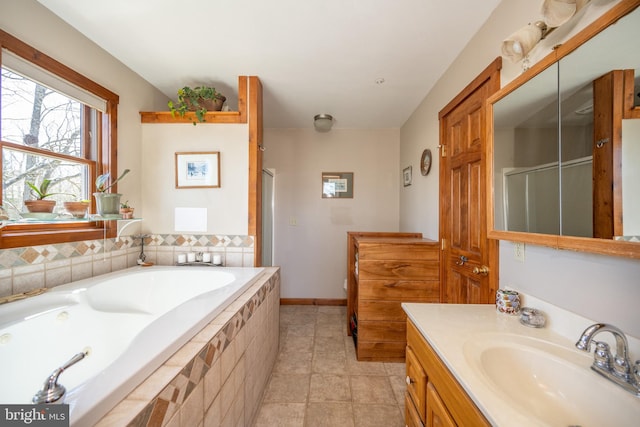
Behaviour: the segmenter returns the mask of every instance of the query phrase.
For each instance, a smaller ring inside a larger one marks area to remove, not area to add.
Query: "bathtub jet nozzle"
[[[83,351],[75,355],[69,360],[51,373],[44,383],[42,389],[37,392],[32,399],[32,403],[37,404],[52,404],[61,403],[66,391],[65,387],[58,383],[58,378],[66,369],[82,360],[88,355],[88,351]]]

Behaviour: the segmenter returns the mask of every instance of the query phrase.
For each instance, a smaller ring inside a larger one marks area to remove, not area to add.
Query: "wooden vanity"
[[[401,302],[439,302],[440,289],[439,270],[439,260],[440,248],[438,242],[422,238],[421,233],[348,232],[348,243],[347,318],[349,335],[354,336],[357,358],[361,361],[404,361],[406,342],[406,315],[401,307]]]
[[[463,426],[487,426],[491,425],[466,393],[431,347],[422,336],[413,323],[409,319],[407,329],[406,369],[407,375],[407,390],[405,396],[405,423],[409,427],[440,426],[444,427]]]

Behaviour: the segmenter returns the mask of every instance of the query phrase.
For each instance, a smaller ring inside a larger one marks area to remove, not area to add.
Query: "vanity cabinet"
[[[407,426],[425,426],[429,427],[444,426],[491,426],[483,415],[432,348],[426,341],[413,323],[408,319],[407,324],[407,360],[406,365],[407,375],[406,379],[407,389],[405,396],[405,422]]]
[[[347,310],[350,333],[354,336],[357,358],[361,361],[404,361],[406,342],[406,315],[401,306],[401,302],[439,302],[440,289],[439,270],[440,246],[437,242],[419,237],[399,236],[391,234],[373,236],[369,235],[355,235],[349,234],[350,245],[349,253],[348,306]]]

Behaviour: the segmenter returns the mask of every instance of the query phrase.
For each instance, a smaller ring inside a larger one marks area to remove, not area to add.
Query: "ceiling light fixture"
[[[328,114],[319,114],[314,116],[314,126],[317,131],[322,132],[327,132],[331,130],[333,123],[333,117]]]

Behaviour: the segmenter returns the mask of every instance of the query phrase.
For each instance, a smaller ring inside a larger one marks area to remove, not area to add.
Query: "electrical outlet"
[[[517,261],[524,262],[525,260],[525,244],[516,242],[514,245],[514,257]]]
[[[290,216],[289,223],[290,226],[297,226],[297,218],[294,216]]]

